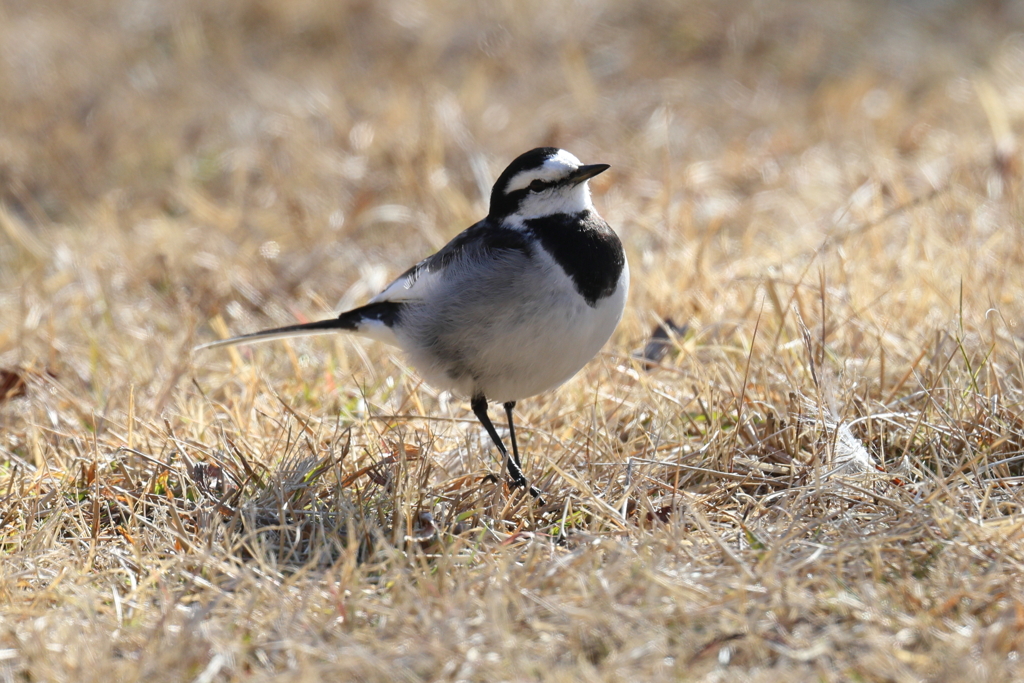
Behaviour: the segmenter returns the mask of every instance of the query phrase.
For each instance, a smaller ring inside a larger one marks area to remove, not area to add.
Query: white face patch
[[[556,154],[548,158],[541,167],[521,172],[512,178],[504,190],[505,194],[526,188],[535,180],[541,180],[547,182],[555,181],[563,178],[580,167],[582,163],[572,154],[564,150],[559,150]]]
[[[516,214],[524,219],[528,219],[556,214],[574,214],[593,209],[588,180],[575,185],[567,185],[555,186],[537,193],[529,193],[522,201]]]

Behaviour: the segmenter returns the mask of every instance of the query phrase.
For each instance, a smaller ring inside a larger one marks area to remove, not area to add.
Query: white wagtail
[[[522,154],[508,166],[493,185],[488,216],[455,237],[444,248],[410,268],[365,305],[328,320],[273,329],[206,344],[203,348],[341,331],[358,333],[400,347],[430,385],[468,397],[473,411],[497,447],[512,487],[526,487],[513,426],[513,410],[517,401],[553,389],[573,377],[605,345],[621,318],[628,291],[628,265],[619,238],[593,207],[588,180],[610,167],[605,164],[584,165],[569,152],[545,146]],[[488,399],[504,404],[512,448],[511,459],[487,412]]]

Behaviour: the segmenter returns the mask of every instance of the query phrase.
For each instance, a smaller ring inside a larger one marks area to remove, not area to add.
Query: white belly
[[[592,307],[576,292],[570,280],[552,260],[543,265],[549,278],[523,277],[526,282],[548,282],[548,288],[518,286],[512,277],[501,301],[485,300],[468,291],[462,308],[451,307],[439,312],[421,311],[418,315],[435,317],[410,326],[409,333],[401,335],[398,341],[426,381],[435,387],[469,397],[481,395],[494,402],[516,401],[553,389],[570,379],[592,359],[611,336],[622,315],[628,290],[628,266],[624,267],[616,291]],[[415,343],[436,334],[437,316],[462,333],[445,339],[442,353],[437,347]]]

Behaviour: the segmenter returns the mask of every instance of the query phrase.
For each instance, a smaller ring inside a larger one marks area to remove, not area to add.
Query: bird
[[[528,485],[519,455],[513,415],[517,402],[554,389],[576,375],[607,343],[623,315],[629,287],[629,267],[620,238],[598,213],[592,201],[589,180],[611,167],[607,164],[585,164],[564,149],[540,147],[521,154],[506,167],[492,186],[487,216],[457,235],[440,250],[415,264],[365,304],[325,320],[276,328],[203,344],[196,350],[316,334],[344,332],[355,333],[399,347],[428,385],[469,399],[470,407],[496,447],[511,489],[524,488],[541,501],[539,489]],[[511,456],[488,415],[488,401],[504,406],[511,446]]]

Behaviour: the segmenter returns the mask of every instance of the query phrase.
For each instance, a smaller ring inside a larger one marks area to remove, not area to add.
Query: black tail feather
[[[398,324],[402,310],[406,304],[400,302],[382,301],[364,305],[341,314],[337,319],[339,323],[346,323],[352,326],[339,329],[354,330],[363,321],[376,319],[391,329]]]
[[[197,346],[195,350],[278,339],[327,333],[337,331],[357,331],[360,324],[370,320],[376,320],[391,328],[398,322],[403,304],[399,302],[384,302],[372,303],[343,313],[336,318],[313,322],[286,326],[252,333]]]

